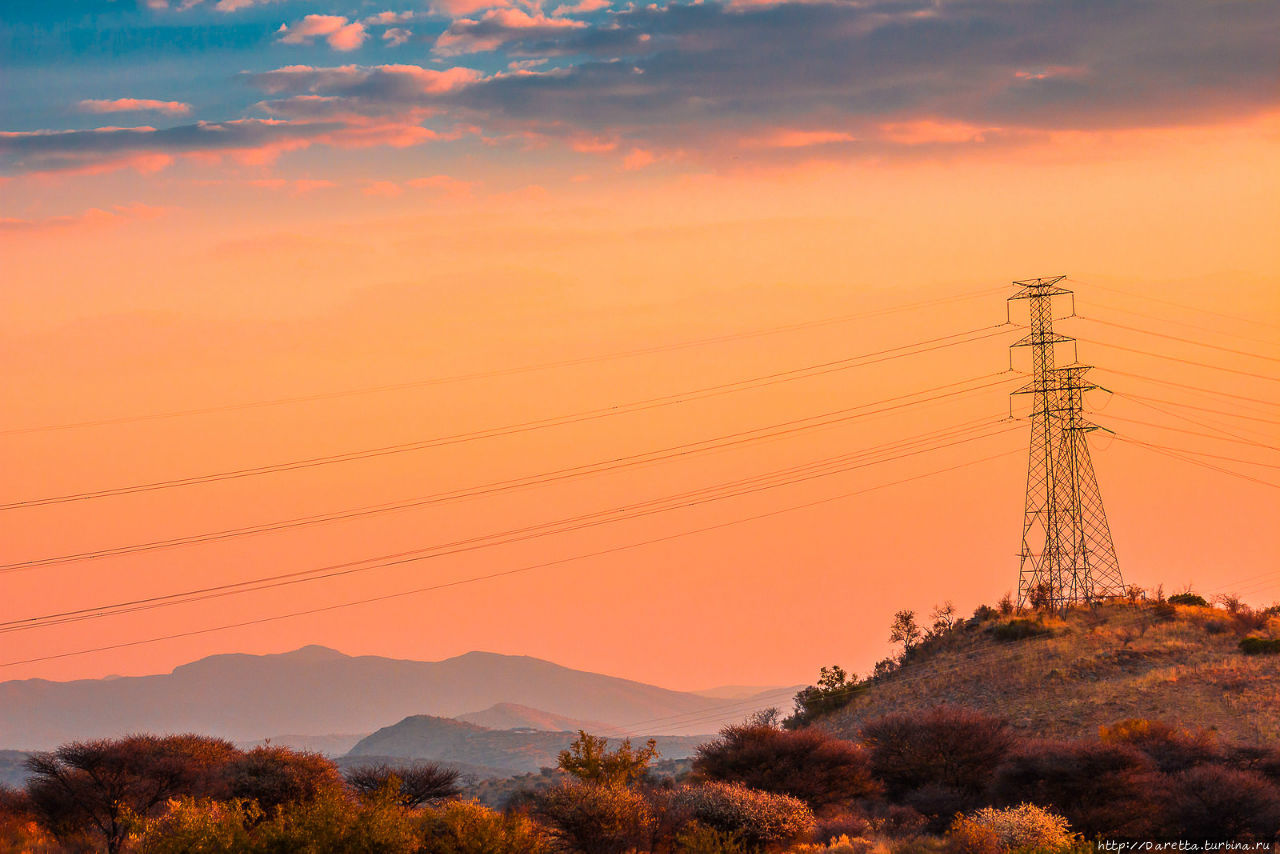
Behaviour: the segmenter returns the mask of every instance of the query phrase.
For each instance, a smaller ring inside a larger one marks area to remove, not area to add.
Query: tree
[[[561,751],[558,758],[558,768],[585,782],[611,786],[628,786],[644,778],[650,762],[659,756],[655,739],[649,739],[643,748],[633,748],[629,739],[624,739],[614,752],[607,751],[608,740],[579,730],[578,736],[566,751]]]
[[[100,834],[110,854],[120,851],[133,820],[157,813],[169,799],[184,795],[200,797],[223,797],[226,793],[225,767],[241,753],[227,741],[192,734],[171,736],[135,735],[116,740],[106,739],[66,744],[53,751],[34,754],[26,763],[31,776],[26,787],[33,807],[46,827],[60,839],[71,838],[86,831]]]
[[[352,769],[345,774],[348,785],[364,798],[384,791],[404,807],[415,807],[454,796],[459,792],[458,783],[460,771],[433,763],[422,763],[405,767],[393,767],[383,764]]]
[[[889,640],[893,643],[902,643],[904,655],[910,653],[920,641],[922,634],[916,622],[914,611],[910,610],[902,610],[895,613],[894,620],[892,624]]]
[[[811,728],[795,731],[785,731],[770,727],[746,724],[724,727],[718,739],[699,746],[693,762],[694,773],[703,779],[742,784],[753,789],[797,797],[815,809],[877,794],[879,787],[871,774],[867,752],[859,745]]]
[[[342,779],[335,765],[320,754],[274,746],[262,746],[250,750],[230,763],[226,770],[230,797],[255,801],[265,814],[277,806],[311,800],[323,792],[342,788]]]
[[[951,631],[956,623],[956,610],[952,602],[948,600],[943,605],[935,606],[931,615],[933,622],[928,634],[929,637],[938,637]]]
[[[848,704],[856,694],[859,684],[839,665],[820,668],[820,676],[816,685],[808,686],[797,693],[794,698],[795,712],[783,723],[788,729],[796,729],[817,718],[835,711]]]

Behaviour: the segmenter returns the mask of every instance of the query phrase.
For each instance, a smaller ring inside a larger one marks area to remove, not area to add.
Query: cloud
[[[368,35],[363,22],[349,22],[345,16],[310,14],[292,25],[282,24],[278,32],[278,41],[287,44],[312,44],[316,38],[324,38],[331,48],[340,51],[349,51],[357,49],[362,46]]]
[[[89,99],[78,101],[78,107],[81,111],[91,113],[103,113],[145,111],[153,111],[173,115],[182,115],[191,112],[191,106],[187,103],[176,101],[163,101],[147,99],[121,98],[110,100]]]
[[[115,205],[108,209],[98,208],[89,208],[77,214],[53,216],[33,219],[27,218],[0,217],[0,234],[9,233],[22,233],[27,234],[57,230],[86,225],[97,225],[118,223],[124,220],[154,219],[168,212],[168,208],[135,203],[126,205]]]
[[[579,0],[579,2],[572,4],[561,5],[554,10],[552,14],[556,16],[582,14],[586,14],[608,8],[611,6],[610,0]]]
[[[434,0],[430,7],[432,14],[444,17],[455,18],[495,8],[508,8],[513,4],[508,0]]]
[[[469,182],[441,174],[411,180],[406,183],[408,187],[418,189],[430,189],[439,191],[448,197],[459,198],[469,196],[476,186],[475,182]]]
[[[623,165],[626,170],[637,170],[645,167],[656,161],[656,156],[649,150],[638,148],[634,148],[623,158]]]
[[[403,44],[409,41],[412,36],[412,31],[405,28],[394,27],[386,30],[382,35],[382,39],[391,47],[395,47]]]
[[[395,182],[383,180],[372,182],[366,185],[362,191],[364,195],[372,197],[380,197],[387,198],[396,197],[400,195],[404,192],[404,188]]]
[[[368,26],[392,26],[410,21],[415,17],[415,13],[411,11],[396,12],[392,11],[383,11],[383,12],[372,15],[362,19],[362,23]]]
[[[477,20],[464,18],[454,21],[437,39],[434,50],[441,55],[454,55],[495,50],[508,45],[517,46],[521,43],[551,39],[561,30],[587,28],[587,23],[568,19],[548,17],[540,12],[531,15],[522,9],[492,9]]]
[[[0,132],[0,167],[16,173],[43,173],[91,174],[128,168],[152,171],[168,166],[176,155],[208,162],[219,162],[225,155],[243,163],[259,164],[269,162],[283,152],[307,147],[326,136],[345,129],[340,123],[297,124],[272,120],[246,119],[217,123],[203,122],[159,130],[150,127],[120,128],[110,127],[81,131]]]
[[[849,133],[841,131],[818,130],[779,129],[760,136],[742,140],[743,147],[752,148],[804,148],[856,141],[856,137]]]

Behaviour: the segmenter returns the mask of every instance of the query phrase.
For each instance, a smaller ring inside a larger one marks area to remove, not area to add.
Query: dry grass
[[[1242,656],[1237,646],[1241,637],[1258,629],[1220,609],[1178,606],[1175,611],[1138,603],[1070,612],[1064,619],[1046,620],[1052,635],[1005,643],[993,640],[990,630],[1008,617],[965,627],[923,647],[899,670],[873,686],[848,706],[817,724],[840,735],[854,736],[864,720],[886,713],[944,704],[965,706],[1005,717],[1022,734],[1047,737],[1094,736],[1101,726],[1132,717],[1159,719],[1180,727],[1214,729],[1223,741],[1256,743],[1280,741],[1280,656]]]

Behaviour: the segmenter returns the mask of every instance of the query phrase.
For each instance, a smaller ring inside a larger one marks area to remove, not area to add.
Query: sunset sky
[[[68,0],[5,4],[0,19],[0,631],[0,680],[152,673],[216,652],[277,652],[316,642],[352,653],[435,660],[475,649],[526,655],[675,688],[799,683],[833,662],[863,673],[885,654],[892,612],[952,600],[964,614],[1016,587],[1028,424],[1009,421],[1009,346],[1022,332],[1004,324],[1011,279],[1068,274],[1079,316],[1060,322],[1105,388],[1086,398],[1102,431],[1089,440],[1123,572],[1132,583],[1280,601],[1280,4],[1250,0],[884,0],[867,2],[428,0]],[[161,607],[147,599],[281,576],[276,586]],[[71,612],[119,604],[126,613],[103,617]],[[60,623],[26,628],[13,622],[53,615]]]

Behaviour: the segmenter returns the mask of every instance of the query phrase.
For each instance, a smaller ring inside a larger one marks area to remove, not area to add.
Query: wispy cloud
[[[101,114],[105,113],[151,111],[172,115],[183,115],[191,112],[191,106],[185,102],[130,98],[106,99],[86,99],[78,102],[78,108],[84,112]]]
[[[323,38],[331,48],[340,51],[356,50],[362,46],[368,35],[363,22],[348,20],[345,16],[310,14],[291,25],[282,24],[278,32],[278,41],[287,44],[312,44],[317,38]]]

